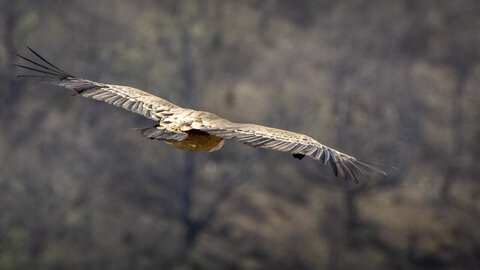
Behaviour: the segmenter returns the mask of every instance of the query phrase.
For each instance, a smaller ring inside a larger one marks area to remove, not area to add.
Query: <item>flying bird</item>
[[[69,74],[51,63],[27,46],[30,51],[36,58],[32,59],[16,54],[29,65],[14,64],[18,67],[35,72],[35,74],[18,75],[18,77],[34,77],[48,79],[45,83],[71,89],[77,95],[102,101],[135,113],[139,114],[156,122],[154,126],[137,130],[141,135],[147,138],[163,141],[181,150],[210,152],[218,150],[223,146],[225,138],[239,141],[249,146],[291,153],[295,158],[300,159],[307,156],[320,161],[325,165],[329,164],[335,176],[339,175],[345,179],[351,179],[358,184],[357,172],[369,176],[372,171],[386,175],[386,173],[370,164],[322,144],[306,135],[284,130],[248,123],[235,123],[209,112],[199,111],[178,106],[166,100],[144,91],[131,87],[95,82]]]

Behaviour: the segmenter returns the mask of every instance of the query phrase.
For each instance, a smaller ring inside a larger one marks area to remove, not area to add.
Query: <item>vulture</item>
[[[358,184],[358,172],[369,177],[371,172],[378,172],[386,176],[385,172],[375,167],[372,163],[368,163],[329,147],[306,135],[280,129],[247,123],[235,123],[209,112],[183,108],[157,96],[133,87],[96,82],[78,77],[63,71],[27,46],[33,57],[30,58],[17,54],[26,64],[14,64],[20,68],[30,71],[30,74],[19,75],[16,77],[33,77],[45,79],[44,83],[71,89],[77,95],[105,102],[143,116],[154,121],[155,125],[137,130],[144,137],[165,142],[176,148],[187,151],[200,151],[211,152],[221,149],[225,139],[232,139],[243,143],[249,146],[285,152],[292,154],[294,158],[301,159],[306,156],[319,161],[326,165],[330,165],[335,176],[341,175],[345,180],[350,179]]]

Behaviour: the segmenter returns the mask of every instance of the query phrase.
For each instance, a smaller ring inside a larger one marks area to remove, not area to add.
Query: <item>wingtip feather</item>
[[[333,160],[332,159],[328,159],[328,161],[332,169],[335,176],[338,177],[338,170],[337,166]]]

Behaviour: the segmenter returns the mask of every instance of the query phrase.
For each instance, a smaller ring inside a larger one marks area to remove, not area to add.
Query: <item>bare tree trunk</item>
[[[347,213],[346,220],[346,227],[347,231],[351,231],[355,229],[359,224],[358,217],[358,212],[356,204],[357,192],[354,190],[346,190],[344,194],[345,204]]]
[[[269,39],[269,35],[268,35],[270,23],[273,11],[274,6],[275,8],[276,0],[264,0],[262,4],[261,5],[261,15],[258,29],[259,35],[264,43],[270,45],[272,41]]]
[[[2,85],[7,87],[6,91],[1,91],[0,96],[0,101],[2,104],[1,108],[3,109],[2,116],[3,120],[7,119],[11,119],[11,115],[9,105],[14,103],[14,102],[18,97],[20,91],[15,91],[15,83],[13,79],[13,70],[11,65],[14,61],[15,51],[15,31],[19,14],[16,1],[9,1],[3,5],[3,41],[4,47],[6,51],[6,60],[4,68],[5,70],[4,77],[0,79],[2,81]]]
[[[335,94],[335,113],[337,117],[337,128],[336,137],[338,145],[347,145],[350,140],[350,136],[347,131],[352,121],[352,100],[355,99],[351,97],[353,93],[347,93],[343,85],[344,74],[349,71],[349,67],[342,63],[339,62],[335,78],[336,91]],[[358,190],[349,190],[345,189],[343,192],[343,205],[345,213],[344,220],[344,225],[346,245],[355,245],[355,231],[359,224],[359,220],[357,206],[356,202]]]
[[[191,48],[191,39],[189,31],[189,26],[187,21],[180,29],[180,35],[181,57],[181,69],[180,74],[182,81],[182,96],[186,103],[186,107],[193,108],[196,102],[196,97],[195,92],[196,84],[194,70]]]
[[[468,77],[466,72],[459,72],[458,78],[456,84],[451,100],[452,112],[451,121],[451,126],[453,138],[451,153],[453,158],[450,163],[440,190],[440,196],[443,201],[450,202],[450,189],[457,178],[456,176],[461,170],[464,154],[464,146],[463,129],[464,113],[462,103],[466,81]]]
[[[185,152],[185,164],[184,171],[182,192],[181,197],[181,210],[182,220],[185,226],[186,231],[184,241],[185,246],[189,249],[194,245],[196,238],[199,229],[196,223],[191,216],[193,191],[195,167],[195,159],[193,153],[189,152]]]
[[[199,229],[196,222],[193,221],[191,216],[192,204],[193,189],[195,173],[195,158],[192,152],[185,152],[185,162],[183,178],[183,183],[181,201],[181,215],[186,231],[184,241],[186,248],[189,249],[194,245]],[[193,107],[196,102],[196,98],[194,94],[195,84],[195,78],[191,48],[190,34],[188,27],[189,27],[188,22],[184,22],[180,30],[181,58],[181,68],[180,75],[182,79],[182,95],[188,107]]]

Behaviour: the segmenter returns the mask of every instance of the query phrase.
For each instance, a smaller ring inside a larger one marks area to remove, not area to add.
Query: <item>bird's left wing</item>
[[[234,123],[222,118],[213,116],[203,118],[201,122],[193,126],[195,128],[216,136],[226,139],[234,139],[250,146],[291,153],[295,157],[300,159],[307,156],[320,161],[331,166],[333,171],[337,177],[339,173],[345,179],[349,178],[358,183],[357,171],[368,176],[370,171],[376,171],[386,175],[386,173],[356,158],[331,148],[322,144],[310,137],[305,135],[293,132],[254,124],[248,124]]]
[[[30,48],[26,47],[36,56],[37,60],[33,60],[18,54],[16,55],[29,63],[31,66],[16,64],[16,66],[36,73],[35,74],[19,75],[17,77],[29,77],[48,78],[52,80],[41,82],[71,89],[78,95],[85,97],[94,99],[105,102],[132,112],[140,114],[150,119],[158,121],[173,108],[179,108],[176,105],[161,98],[144,91],[132,87],[108,84],[96,82],[80,78],[67,73],[52,64]]]

